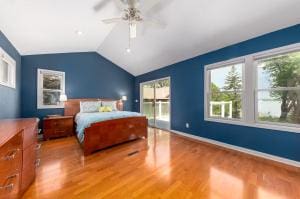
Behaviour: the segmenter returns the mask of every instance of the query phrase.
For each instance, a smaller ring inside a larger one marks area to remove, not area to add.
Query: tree
[[[232,109],[233,107],[232,113],[232,117],[234,118],[238,118],[240,117],[241,101],[241,96],[240,94],[242,86],[242,81],[241,76],[234,65],[233,65],[227,75],[225,81],[225,86],[222,88],[226,91],[230,91],[231,92],[227,93],[228,99],[229,97],[228,101],[233,101],[233,104]]]
[[[263,69],[269,73],[270,77],[270,83],[272,88],[289,87],[295,87],[300,86],[300,52],[295,52],[265,60],[262,61],[262,64],[264,64]],[[286,90],[282,91],[272,91],[271,96],[281,101],[281,114],[279,120],[282,121],[287,121],[289,113],[292,112],[291,117],[292,120],[297,123],[300,123],[300,99],[299,92],[293,91],[289,91]]]
[[[211,100],[214,101],[228,101],[228,97],[226,93],[222,92],[221,92],[219,87],[213,83],[211,83]]]
[[[154,88],[156,85],[156,89],[157,88],[169,87],[170,85],[170,81],[166,79],[167,80],[161,80],[156,82],[156,84],[152,83],[154,84],[146,84],[145,87]]]
[[[156,87],[158,88],[169,87],[170,85],[170,81],[168,80],[161,80],[157,82]]]

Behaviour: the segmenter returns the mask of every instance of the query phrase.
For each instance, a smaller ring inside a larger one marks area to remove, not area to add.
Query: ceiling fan
[[[114,1],[117,6],[123,13],[121,17],[107,19],[103,19],[102,22],[106,24],[110,24],[122,22],[126,22],[128,23],[129,31],[129,38],[132,39],[137,37],[137,24],[139,23],[143,23],[151,25],[158,28],[164,28],[165,26],[166,25],[154,19],[150,19],[145,17],[145,14],[152,8],[161,1],[159,0],[145,0],[141,2],[140,0],[114,0]],[[109,0],[104,0],[98,4],[94,7],[95,11],[99,11],[102,7],[106,5]]]

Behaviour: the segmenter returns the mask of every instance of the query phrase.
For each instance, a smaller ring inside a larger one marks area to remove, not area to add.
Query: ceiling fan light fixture
[[[131,51],[130,47],[129,49],[128,47],[126,50],[127,53],[130,53]]]
[[[129,24],[130,38],[132,38],[132,39],[137,37],[137,24],[133,22],[130,22]]]
[[[80,36],[84,33],[82,31],[78,30],[75,31],[78,36]]]

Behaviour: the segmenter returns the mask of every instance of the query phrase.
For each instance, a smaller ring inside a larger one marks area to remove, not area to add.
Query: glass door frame
[[[140,111],[143,115],[143,86],[149,84],[153,83],[152,84],[156,85],[156,81],[157,82],[163,80],[168,80],[169,82],[169,90],[170,94],[169,105],[169,122],[168,129],[166,130],[171,130],[171,101],[172,97],[171,84],[171,77],[169,76],[167,77],[165,77],[148,81],[140,83]],[[154,121],[154,126],[152,127],[158,128],[160,128],[156,126],[156,115],[155,111],[156,101],[156,86],[154,88]]]

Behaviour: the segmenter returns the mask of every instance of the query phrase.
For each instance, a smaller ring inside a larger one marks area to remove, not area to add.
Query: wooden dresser
[[[36,167],[39,162],[37,158],[37,150],[41,147],[37,143],[38,123],[38,119],[33,118],[31,119],[0,120],[0,199],[20,198],[27,189],[35,179],[35,171]]]

